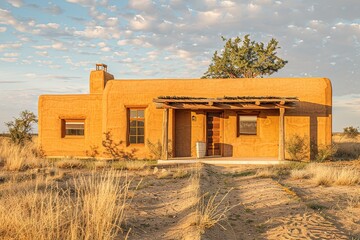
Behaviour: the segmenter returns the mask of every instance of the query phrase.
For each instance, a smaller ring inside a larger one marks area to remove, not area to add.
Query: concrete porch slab
[[[184,157],[186,158],[174,158],[166,160],[159,160],[156,162],[160,165],[177,164],[189,164],[201,162],[202,163],[218,165],[237,165],[241,164],[248,165],[266,165],[285,164],[291,162],[289,161],[280,161],[274,158],[242,158],[220,157],[210,157],[198,159],[196,158],[190,158]]]

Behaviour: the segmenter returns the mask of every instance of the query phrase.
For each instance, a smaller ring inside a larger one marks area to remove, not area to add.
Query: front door
[[[220,121],[222,113],[220,112],[211,112],[207,113],[207,124],[206,128],[207,142],[207,154],[208,156],[212,156],[221,155],[221,146],[220,142],[221,136],[221,132]]]

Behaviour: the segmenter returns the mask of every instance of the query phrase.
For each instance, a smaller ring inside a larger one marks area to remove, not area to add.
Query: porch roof
[[[299,100],[297,97],[288,97],[266,96],[227,96],[215,98],[196,97],[178,96],[161,96],[153,100],[155,103],[157,108],[182,109],[194,109],[192,110],[201,109],[232,109],[236,110],[247,109],[269,109],[290,108],[294,108],[296,104]]]

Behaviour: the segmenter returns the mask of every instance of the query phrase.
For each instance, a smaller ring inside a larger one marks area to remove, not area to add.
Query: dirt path
[[[158,179],[156,175],[151,175],[143,179],[143,183],[137,191],[135,196],[128,210],[127,231],[131,228],[129,236],[129,240],[137,239],[142,240],[165,239],[194,239],[192,227],[189,221],[194,211],[193,207],[195,203],[194,194],[189,177],[178,179],[166,178],[162,179]]]
[[[346,235],[315,211],[306,207],[306,205],[292,192],[282,186],[274,180],[269,178],[239,177],[224,176],[221,172],[221,167],[215,167],[207,166],[209,175],[207,177],[212,188],[227,189],[234,188],[229,197],[229,204],[233,204],[242,203],[229,213],[228,222],[223,224],[227,231],[218,226],[208,230],[203,239],[303,239],[348,239]]]
[[[224,204],[231,206],[237,205],[231,211],[227,212],[227,220],[206,230],[204,234],[200,236],[192,221],[195,210],[194,187],[189,178],[177,179],[159,179],[154,175],[147,176],[143,181],[143,186],[138,190],[128,211],[127,230],[131,228],[129,239],[221,239],[239,239],[243,240],[264,239],[349,239],[346,235],[330,221],[322,216],[319,212],[307,207],[306,203],[298,195],[271,178],[257,178],[253,176],[243,176],[226,174],[226,168],[204,165],[200,170],[201,175],[198,196],[205,193],[213,194],[219,190],[219,199],[231,190]]]

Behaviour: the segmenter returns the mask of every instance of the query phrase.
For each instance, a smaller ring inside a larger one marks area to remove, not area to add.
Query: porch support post
[[[163,117],[162,134],[162,158],[165,160],[169,159],[168,158],[168,125],[169,113],[169,109],[167,108],[164,109]]]
[[[279,111],[280,111],[279,118],[279,147],[278,160],[280,161],[284,161],[285,159],[285,139],[284,122],[284,118],[285,108],[281,108],[280,106]]]

